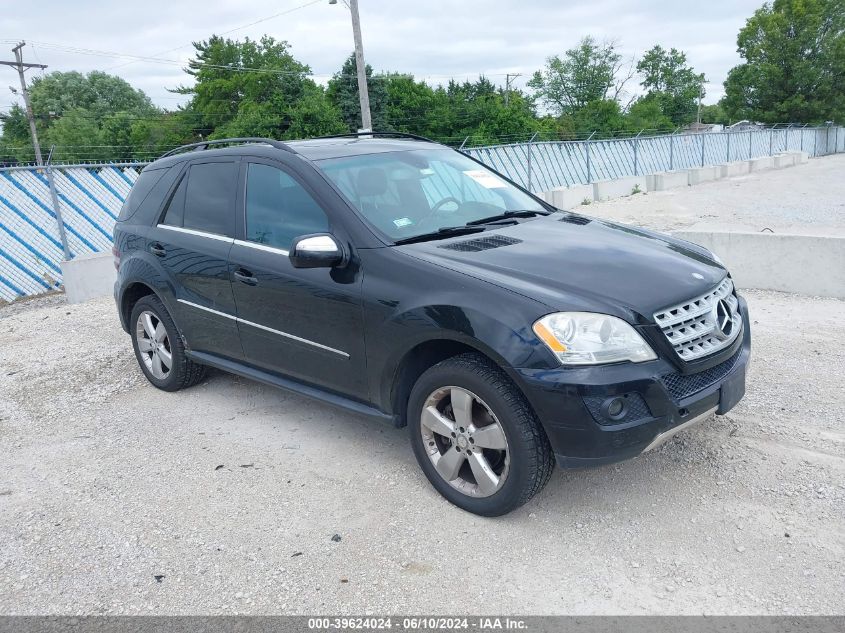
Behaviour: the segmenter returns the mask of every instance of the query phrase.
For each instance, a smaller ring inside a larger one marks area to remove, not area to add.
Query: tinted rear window
[[[118,221],[124,221],[130,218],[147,198],[156,184],[158,184],[162,177],[167,172],[167,168],[151,170],[149,169],[144,169],[139,176],[133,186],[119,213]]]
[[[234,232],[234,212],[237,177],[237,164],[233,162],[198,163],[192,166],[188,175],[184,212],[183,227],[221,235],[232,236]]]

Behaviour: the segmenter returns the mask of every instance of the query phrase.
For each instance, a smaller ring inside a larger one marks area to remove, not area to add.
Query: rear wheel
[[[525,503],[544,487],[552,473],[554,460],[550,445],[536,417],[523,396],[503,371],[480,354],[464,354],[439,363],[422,374],[411,393],[408,415],[412,445],[418,461],[432,485],[450,502],[475,514],[493,516],[505,514]]]
[[[196,384],[205,377],[205,367],[187,358],[183,342],[169,313],[161,300],[152,294],[141,298],[133,308],[130,320],[133,346],[139,365],[147,378],[157,388],[167,391],[176,391]]]

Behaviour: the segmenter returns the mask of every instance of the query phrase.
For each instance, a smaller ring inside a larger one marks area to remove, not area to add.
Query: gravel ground
[[[665,191],[641,194],[576,208],[585,214],[666,231],[707,227],[713,229],[757,232],[767,228],[777,233],[845,236],[845,155],[840,154],[811,160],[806,164],[783,169],[764,171],[744,176]]]
[[[580,471],[557,471],[546,489],[525,507],[501,519],[482,519],[453,508],[432,490],[414,461],[405,432],[245,380],[217,372],[196,388],[175,394],[157,391],[144,381],[109,299],[69,307],[60,295],[8,306],[0,310],[0,614],[424,613],[841,614],[845,596],[845,396],[845,302],[748,291],[754,324],[754,359],[747,396],[735,410],[676,437],[657,451],[618,465]]]

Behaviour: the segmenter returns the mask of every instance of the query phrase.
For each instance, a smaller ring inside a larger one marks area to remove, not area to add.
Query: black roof
[[[252,156],[275,157],[280,152],[289,152],[300,155],[307,159],[317,161],[326,159],[368,154],[425,149],[446,149],[446,146],[428,140],[417,138],[382,136],[362,136],[350,135],[318,138],[308,140],[290,141],[283,143],[272,141],[262,142],[258,139],[231,139],[238,144],[205,147],[200,143],[179,148],[155,161],[156,168],[198,157],[197,151],[208,157],[242,155],[247,151]]]

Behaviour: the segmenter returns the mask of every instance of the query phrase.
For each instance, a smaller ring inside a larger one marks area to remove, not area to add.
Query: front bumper
[[[544,427],[560,466],[567,468],[588,466],[618,461],[635,456],[652,448],[683,428],[708,418],[714,413],[725,414],[744,396],[746,373],[751,353],[751,335],[746,302],[740,297],[739,305],[743,320],[743,335],[720,355],[720,362],[704,371],[682,374],[674,364],[663,359],[637,364],[630,363],[588,368],[562,368],[553,370],[515,369],[516,377]],[[610,420],[603,404],[615,396],[624,399],[628,413],[622,420]]]

